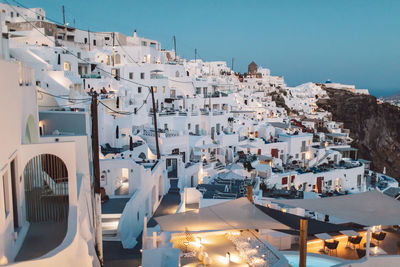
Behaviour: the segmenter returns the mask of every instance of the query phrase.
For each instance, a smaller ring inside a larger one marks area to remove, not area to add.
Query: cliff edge
[[[344,123],[344,127],[350,130],[350,137],[354,139],[352,146],[359,149],[359,158],[371,160],[371,169],[382,172],[385,166],[388,175],[400,180],[400,110],[399,108],[387,103],[378,104],[375,97],[368,95],[358,95],[345,90],[341,90],[329,88],[324,88],[329,95],[329,99],[320,99],[316,104],[321,108],[332,113],[332,120]]]

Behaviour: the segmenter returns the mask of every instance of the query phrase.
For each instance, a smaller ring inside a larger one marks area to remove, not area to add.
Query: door
[[[317,179],[316,188],[318,193],[322,193],[322,185],[323,177],[317,177]]]
[[[18,211],[17,192],[17,183],[18,181],[16,177],[16,168],[15,159],[11,162],[10,166],[11,170],[11,177],[12,195],[13,215],[14,231],[16,231],[19,227]]]
[[[271,156],[275,158],[278,158],[278,153],[279,153],[278,149],[271,149]]]

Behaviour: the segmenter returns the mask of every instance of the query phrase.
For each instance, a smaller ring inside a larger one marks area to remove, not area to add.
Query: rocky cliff
[[[365,159],[372,160],[371,169],[381,172],[386,166],[387,174],[400,180],[400,109],[387,103],[378,104],[375,97],[367,95],[358,95],[347,91],[328,88],[324,88],[331,99],[320,99],[317,104],[320,107],[332,113],[332,119],[335,121],[340,121],[344,123],[344,127],[351,130],[350,137],[354,139],[352,146],[359,149],[359,157]]]

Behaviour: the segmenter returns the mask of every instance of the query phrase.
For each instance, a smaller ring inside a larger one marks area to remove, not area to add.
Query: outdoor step
[[[174,193],[180,193],[180,189],[178,188],[171,188],[170,187],[169,192]]]
[[[121,214],[102,214],[102,232],[103,240],[106,241],[120,241],[120,237],[118,233],[118,226]]]

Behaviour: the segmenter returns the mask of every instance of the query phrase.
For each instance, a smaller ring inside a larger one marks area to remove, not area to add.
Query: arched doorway
[[[31,159],[26,165],[24,171],[24,183],[26,207],[26,217],[29,222],[60,222],[67,221],[68,215],[69,200],[68,193],[68,173],[65,163],[58,157],[51,154],[41,154]]]

